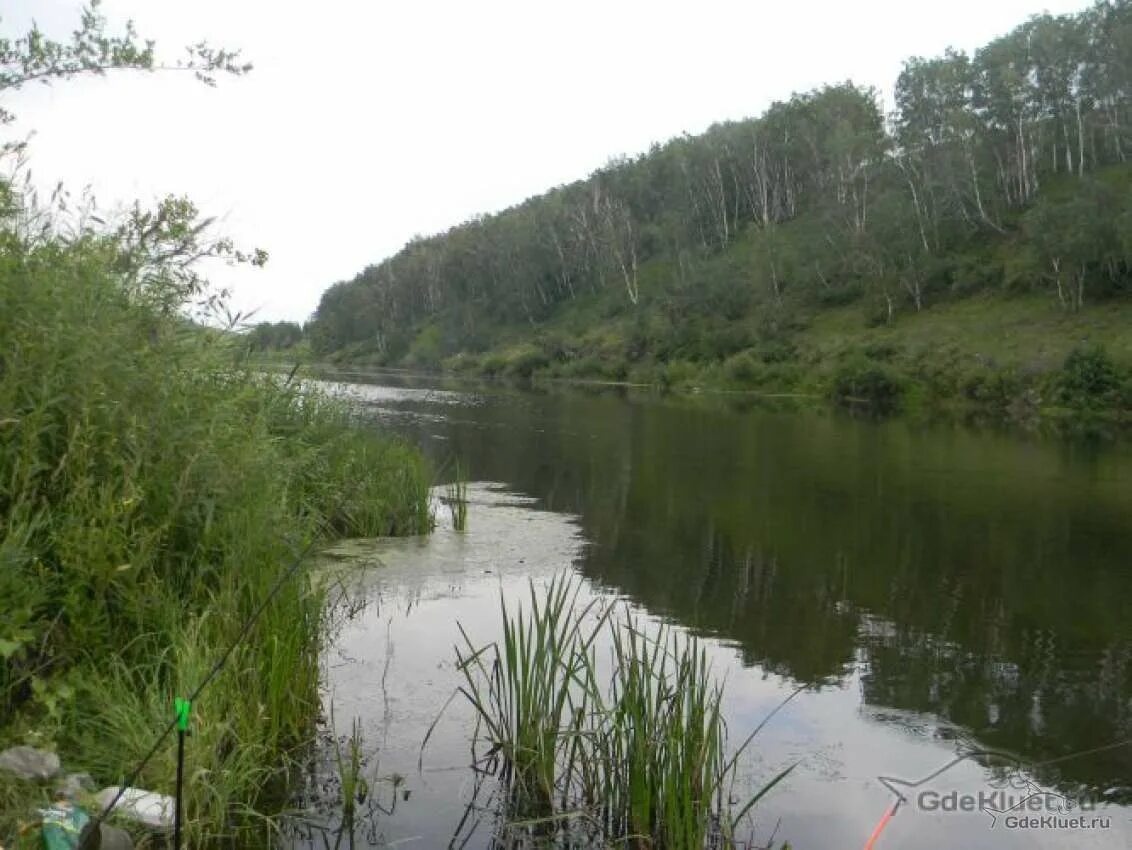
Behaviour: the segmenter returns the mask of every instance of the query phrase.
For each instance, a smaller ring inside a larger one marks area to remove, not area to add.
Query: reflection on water
[[[890,796],[876,776],[927,777],[962,747],[1003,749],[1032,765],[1030,777],[1061,793],[1127,801],[1132,792],[1132,747],[1111,745],[1132,738],[1132,523],[1132,456],[1126,448],[1073,445],[950,429],[916,429],[904,423],[874,424],[827,416],[733,411],[724,406],[573,392],[525,393],[487,386],[470,393],[405,388],[358,391],[378,419],[423,445],[441,463],[458,454],[476,479],[497,481],[537,499],[537,509],[473,504],[468,536],[441,531],[430,542],[381,544],[399,553],[390,565],[367,575],[373,601],[334,645],[355,660],[328,667],[340,726],[354,715],[385,724],[372,739],[381,763],[396,764],[424,801],[384,819],[385,838],[422,836],[420,846],[433,846],[466,801],[469,780],[466,731],[456,721],[435,733],[443,764],[418,775],[407,755],[452,689],[451,648],[456,617],[488,632],[497,625],[497,591],[575,563],[595,591],[625,594],[648,611],[711,637],[717,667],[727,675],[728,714],[734,737],[751,728],[798,682],[811,687],[765,730],[745,771],[753,783],[797,759],[802,767],[761,808],[755,834],[764,841],[772,830],[801,849],[861,846]],[[1065,832],[987,828],[985,813],[926,812],[907,808],[884,832],[889,846],[1067,846]],[[1077,847],[1129,846],[1129,810],[1112,806],[1113,826],[1068,842]],[[942,790],[982,788],[996,771],[972,758],[935,780]],[[413,686],[392,709],[371,687],[375,674]]]
[[[481,811],[475,796],[476,776],[470,771],[472,718],[463,702],[450,700],[460,682],[453,649],[460,640],[457,621],[470,633],[491,641],[500,633],[500,594],[514,600],[526,593],[528,580],[540,581],[570,570],[584,544],[573,518],[529,508],[530,499],[478,484],[469,490],[471,528],[462,534],[442,525],[431,537],[355,543],[331,549],[324,568],[335,576],[334,626],[324,658],[327,712],[333,707],[338,736],[349,733],[353,720],[358,717],[368,758],[366,778],[384,809],[394,784],[396,809],[390,816],[379,810],[362,825],[363,845],[388,846],[395,842],[411,842],[420,847],[445,847],[463,822],[463,836],[490,833],[490,826],[477,825],[491,810]],[[304,839],[297,846],[322,847],[324,837],[338,825],[331,748],[326,748],[309,790],[307,818],[291,824]],[[426,751],[421,744],[436,721]],[[318,812],[329,801],[332,810]]]

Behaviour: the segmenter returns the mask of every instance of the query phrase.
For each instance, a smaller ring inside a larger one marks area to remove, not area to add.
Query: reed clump
[[[29,233],[25,205],[9,185],[0,181],[0,438],[0,744],[25,743],[56,749],[69,769],[89,771],[101,785],[123,781],[171,716],[173,695],[186,695],[206,673],[297,552],[319,538],[419,533],[430,528],[427,472],[419,455],[403,444],[356,428],[352,412],[332,399],[257,372],[235,357],[230,335],[188,322],[180,305],[200,289],[157,254],[136,263],[120,231],[81,231],[63,237],[48,227]],[[318,709],[318,658],[323,601],[310,582],[300,579],[286,585],[195,706],[188,756],[187,811],[192,843],[242,830],[287,773],[289,754],[309,739]],[[5,845],[47,791],[0,776],[0,843]],[[174,747],[152,761],[137,784],[165,793],[172,789]],[[150,229],[169,228],[173,239],[191,239],[200,231],[175,220],[175,208]]]
[[[580,583],[557,577],[540,593],[532,583],[526,607],[502,605],[504,640],[477,648],[461,627],[464,645],[457,648],[458,667],[464,678],[459,691],[473,706],[477,719],[476,746],[482,752],[480,769],[496,776],[504,789],[504,832],[529,831],[569,844],[580,839],[649,848],[732,847],[735,823],[766,793],[790,772],[785,770],[737,808],[731,805],[736,762],[755,736],[730,749],[721,707],[723,687],[715,681],[704,645],[675,627],[643,621],[624,606],[580,602]]]
[[[458,460],[455,464],[453,480],[446,485],[444,500],[449,510],[454,530],[462,532],[467,530],[468,517],[467,474],[466,470]]]

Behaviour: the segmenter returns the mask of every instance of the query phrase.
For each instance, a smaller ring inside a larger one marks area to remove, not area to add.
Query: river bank
[[[7,231],[0,248],[0,595],[0,749],[22,744],[58,754],[67,770],[90,773],[96,787],[120,784],[133,773],[173,715],[175,697],[190,694],[237,638],[290,563],[311,545],[343,536],[418,534],[430,529],[429,472],[419,452],[398,439],[358,429],[356,414],[342,402],[254,370],[234,357],[224,337],[186,322],[156,281],[143,291],[126,286],[111,241],[32,242]],[[323,592],[301,577],[284,584],[193,708],[185,787],[188,840],[195,845],[270,834],[270,807],[314,732],[318,711],[319,652],[324,610]],[[9,848],[41,845],[37,829],[26,829],[54,793],[49,782],[23,781],[0,770],[0,843]],[[134,784],[165,793],[172,792],[176,746],[170,741],[145,766]]]
[[[1132,319],[1132,305],[1116,300],[1068,313],[1044,296],[975,296],[941,303],[916,314],[903,314],[891,323],[871,324],[859,305],[788,313],[772,336],[752,345],[743,341],[760,339],[760,331],[745,320],[727,323],[711,332],[717,338],[681,355],[670,340],[649,337],[648,320],[601,319],[599,310],[578,308],[538,331],[501,332],[495,346],[484,352],[389,364],[359,348],[347,348],[326,359],[326,365],[340,371],[394,368],[410,374],[440,374],[462,377],[646,388],[674,394],[725,393],[782,403],[785,399],[801,408],[831,404],[887,415],[1008,423],[1027,428],[1121,428],[1132,418],[1132,343],[1124,330]],[[301,347],[290,358],[281,351],[273,355],[280,364],[309,356]],[[698,350],[704,347],[725,352],[709,356]]]

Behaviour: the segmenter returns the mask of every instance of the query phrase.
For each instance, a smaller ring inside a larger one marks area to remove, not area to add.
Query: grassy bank
[[[170,303],[179,299],[176,275],[152,269],[144,277],[129,273],[119,237],[87,234],[67,241],[17,232],[18,201],[0,228],[0,661],[0,747],[23,743],[57,750],[67,769],[91,772],[99,786],[123,782],[171,716],[174,695],[184,695],[199,682],[295,554],[313,541],[341,536],[419,533],[430,528],[427,472],[417,452],[395,441],[356,428],[350,412],[334,400],[300,392],[279,378],[263,377],[235,358],[226,337],[192,327]],[[186,794],[190,844],[251,832],[260,846],[269,825],[256,815],[280,789],[297,751],[309,738],[319,705],[317,653],[322,612],[320,593],[301,577],[286,586],[196,705],[188,753]],[[39,846],[35,834],[16,835],[51,789],[0,776],[0,845]],[[140,775],[140,787],[172,792],[175,746],[171,741]]]
[[[607,314],[599,301],[581,303],[544,329],[501,330],[499,345],[481,354],[457,354],[432,366],[446,373],[500,378],[634,384],[675,392],[719,391],[793,397],[796,404],[846,404],[889,413],[958,417],[973,416],[1027,423],[1087,419],[1124,422],[1132,413],[1132,304],[1119,298],[1068,312],[1049,295],[994,295],[983,293],[941,301],[921,311],[898,314],[891,322],[877,322],[866,304],[815,307],[784,304],[773,323],[746,316],[683,332],[644,307],[639,319]],[[375,365],[379,362],[358,351],[345,350],[332,360],[338,367]]]

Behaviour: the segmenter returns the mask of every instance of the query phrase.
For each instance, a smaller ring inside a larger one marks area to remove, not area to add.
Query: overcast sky
[[[180,74],[122,75],[29,88],[4,100],[19,120],[3,131],[9,137],[30,134],[34,181],[44,186],[62,180],[74,191],[91,184],[101,207],[173,193],[189,195],[239,243],[266,248],[272,257],[265,270],[220,271],[216,281],[233,287],[236,308],[258,310],[257,320],[307,319],[325,288],[394,252],[413,235],[437,232],[479,213],[501,209],[555,185],[585,176],[615,155],[638,153],[677,134],[700,132],[715,121],[757,115],[773,100],[845,78],[879,88],[887,99],[905,57],[940,54],[948,45],[971,50],[1035,13],[1077,11],[1085,0],[700,0],[672,3],[665,0],[516,0],[351,0],[104,0],[103,11],[114,31],[130,17],[167,58],[201,38],[240,49],[256,65],[252,75],[209,89]],[[65,35],[76,26],[78,0],[5,0],[0,26],[9,37],[35,19],[47,33]]]

